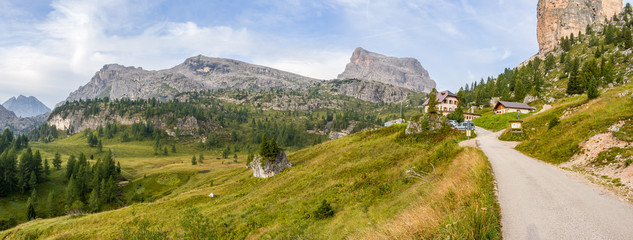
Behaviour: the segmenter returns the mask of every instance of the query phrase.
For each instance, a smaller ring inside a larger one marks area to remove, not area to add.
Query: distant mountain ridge
[[[105,65],[101,70],[96,73],[89,83],[70,94],[66,101],[70,101],[109,97],[115,99],[127,98],[132,99],[143,99],[156,98],[160,100],[172,99],[178,93],[202,90],[234,89],[253,90],[266,90],[274,88],[299,89],[307,88],[319,80],[263,66],[256,65],[230,59],[212,58],[201,55],[187,59],[181,64],[169,69],[154,71],[148,71],[141,68],[127,67],[116,64]]]
[[[51,109],[49,108],[36,98],[32,96],[28,97],[21,95],[17,97],[13,97],[8,100],[1,105],[8,110],[13,112],[18,117],[24,118],[28,117],[32,117],[44,114],[51,112]]]
[[[37,116],[22,118],[18,117],[14,112],[8,110],[0,104],[0,130],[3,130],[7,128],[15,132],[16,133],[20,133],[25,134],[34,128],[37,127],[46,122],[49,114],[48,112]]]
[[[413,58],[401,58],[391,57],[368,51],[358,46],[354,51],[349,63],[347,64],[344,72],[338,75],[338,79],[360,79],[380,82],[421,92],[429,92],[436,87],[436,82],[430,78],[428,71],[424,68],[418,60]]]

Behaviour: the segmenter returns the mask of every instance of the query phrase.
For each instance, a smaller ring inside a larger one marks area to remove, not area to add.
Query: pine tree
[[[436,104],[437,106],[437,95],[438,93],[436,89],[434,88],[433,88],[429,96],[429,99],[427,107],[428,108],[427,112],[430,114],[435,113],[437,113]]]
[[[27,202],[26,212],[26,216],[27,220],[31,220],[36,218],[36,214],[34,204],[33,206],[33,201],[30,197]]]
[[[65,192],[65,201],[69,208],[71,206],[73,202],[77,197],[77,195],[74,182],[74,178],[75,177],[71,176],[69,181],[67,184]]]
[[[192,157],[191,161],[192,165],[197,165],[196,156],[195,155],[193,156]]]
[[[74,167],[76,162],[76,159],[74,155],[70,155],[68,162],[67,160],[66,169],[66,175],[65,173],[66,179],[70,179],[74,171]]]
[[[57,153],[56,151],[56,153],[53,160],[53,166],[58,170],[62,169],[61,168],[62,161],[61,156],[58,151]]]
[[[567,91],[566,89],[567,94],[571,95],[576,94],[580,94],[584,93],[584,87],[582,81],[578,75],[579,61],[580,60],[576,59],[572,61],[572,63],[569,80],[567,86]]]
[[[176,146],[177,145],[173,144],[171,149],[172,153],[176,153]]]
[[[50,175],[50,166],[48,160],[49,159],[45,159],[44,164],[44,171],[47,176]]]
[[[38,201],[37,203],[38,196],[37,198],[37,193],[36,189],[33,189],[31,193],[30,200],[31,198],[33,202],[32,204],[34,208],[37,208],[37,205]]]
[[[230,148],[230,146],[226,146],[228,147],[223,151],[222,156],[224,159],[228,159],[228,157],[231,151]]]
[[[35,172],[36,171],[32,171],[30,175],[30,178],[28,182],[28,185],[30,189],[35,189],[35,188],[37,184],[37,178]]]
[[[97,147],[97,152],[100,153],[101,153],[103,149],[102,140],[98,140]]]
[[[95,212],[99,211],[100,206],[100,202],[101,200],[99,194],[99,188],[94,188],[90,195],[89,201],[89,205],[90,211],[94,213]]]
[[[163,155],[166,156],[168,156],[168,152],[167,147],[164,147],[163,151]]]
[[[597,80],[594,78],[596,77],[592,77],[589,82],[588,85],[587,90],[587,94],[589,99],[594,99],[600,96],[600,94],[597,85]]]
[[[47,214],[48,212],[48,217],[51,218],[56,216],[56,206],[54,198],[54,192],[51,191],[49,194],[47,201],[48,205],[48,209]]]
[[[198,162],[201,164],[202,164],[204,160],[204,156],[203,153],[200,153],[198,158]]]

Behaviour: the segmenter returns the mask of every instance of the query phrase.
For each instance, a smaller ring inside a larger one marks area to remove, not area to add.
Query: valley
[[[633,233],[627,225],[633,218],[633,19],[633,5],[615,0],[539,0],[536,6],[536,37],[538,52],[502,70],[513,53],[510,49],[465,50],[473,45],[444,50],[465,57],[478,56],[466,67],[455,62],[439,64],[454,67],[432,77],[427,69],[438,69],[439,56],[424,59],[425,67],[417,58],[388,56],[356,47],[345,66],[331,45],[311,52],[286,50],[274,54],[267,44],[240,45],[243,51],[220,45],[230,53],[178,51],[179,62],[144,61],[157,70],[102,61],[116,60],[123,64],[136,59],[132,54],[117,58],[110,45],[88,57],[94,68],[87,76],[79,60],[89,54],[73,51],[72,72],[62,76],[85,76],[84,81],[75,84],[72,92],[42,94],[45,103],[56,104],[52,110],[35,97],[10,97],[0,108],[0,208],[0,239],[628,239]],[[415,46],[403,51],[395,42],[383,41],[377,49],[402,54],[429,47],[414,34],[416,27],[381,33],[373,31],[346,37],[362,43],[406,33]],[[464,29],[486,24],[475,21],[472,26],[436,25],[447,34],[437,38],[447,43],[468,37]],[[159,30],[175,39],[216,30],[186,22],[187,30]],[[477,80],[471,70],[481,62],[495,66],[501,73]],[[290,53],[305,57],[328,56],[327,60],[290,61],[277,55]],[[259,36],[255,30],[245,28],[236,34],[245,41]],[[303,40],[306,46],[330,37],[339,33]],[[269,59],[241,56],[263,51]],[[312,77],[316,71],[334,78],[328,80]],[[370,2],[366,5],[363,18],[370,22]],[[124,34],[110,37],[108,42],[128,37]],[[193,47],[213,48],[214,41]],[[306,76],[284,70],[296,68]],[[464,14],[476,14],[464,5]],[[218,28],[227,32],[233,24]],[[335,11],[334,2],[325,9]],[[65,4],[50,4],[56,9]]]

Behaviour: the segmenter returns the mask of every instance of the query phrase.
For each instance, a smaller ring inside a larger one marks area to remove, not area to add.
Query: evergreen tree
[[[224,159],[228,159],[229,154],[231,153],[230,146],[227,146],[225,150],[223,151],[222,156]]]
[[[428,106],[427,104],[428,110],[426,111],[430,114],[437,113],[436,104],[437,106],[437,95],[438,93],[436,89],[434,88],[433,88],[429,96]]]
[[[30,197],[27,202],[26,212],[26,216],[27,220],[31,220],[36,218],[36,214],[34,204],[33,206],[33,201]]]
[[[37,184],[37,178],[35,172],[36,171],[32,171],[30,175],[30,178],[28,182],[29,189],[33,189],[34,190]]]
[[[33,189],[31,193],[30,199],[33,201],[32,204],[34,208],[37,208],[38,200],[37,202],[38,197],[36,189]]]
[[[592,77],[589,82],[588,85],[587,90],[587,94],[589,99],[594,99],[598,97],[599,97],[600,94],[597,85],[597,79],[596,81],[595,77]]]
[[[191,161],[192,165],[197,165],[197,162],[195,154],[194,157],[193,155]]]
[[[204,160],[204,156],[203,153],[200,153],[198,158],[198,162],[201,164],[202,164]]]
[[[89,201],[89,205],[90,211],[94,213],[95,212],[99,211],[100,205],[101,200],[99,194],[99,188],[94,188],[91,193],[90,196]]]
[[[177,145],[173,144],[171,149],[172,153],[176,153],[176,146]]]
[[[572,64],[572,68],[571,70],[566,92],[571,95],[576,94],[580,94],[584,93],[584,86],[581,79],[579,78],[578,73],[579,63],[578,59],[574,59]]]
[[[554,56],[552,55],[554,54],[548,54],[545,60],[544,65],[545,71],[548,72],[554,68],[556,64],[556,61]]]
[[[75,177],[71,176],[69,181],[67,184],[65,192],[65,201],[69,208],[71,206],[74,201],[77,197],[77,194],[74,182],[74,178]]]
[[[48,206],[48,211],[47,209],[48,217],[51,218],[56,216],[56,206],[54,198],[54,193],[55,192],[51,191],[48,196],[47,202]]]
[[[452,120],[454,120],[458,122],[464,122],[464,113],[461,101],[459,103],[458,101],[457,107],[455,110],[447,115],[447,119]]]
[[[66,169],[66,175],[65,173],[66,179],[70,179],[74,171],[74,166],[76,162],[76,160],[75,156],[71,154],[67,162]]]
[[[45,159],[44,164],[44,171],[47,176],[50,175],[50,166],[48,160],[49,159]]]
[[[62,169],[61,168],[62,161],[61,156],[59,153],[60,152],[56,152],[55,157],[54,155],[53,163],[52,163],[54,167],[58,170]]]
[[[163,150],[163,154],[164,156],[168,156],[168,152],[167,147],[164,147]]]
[[[102,140],[98,140],[97,147],[97,153],[101,153],[103,149]]]

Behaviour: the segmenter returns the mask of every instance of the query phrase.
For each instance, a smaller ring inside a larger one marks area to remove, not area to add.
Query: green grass
[[[599,98],[589,101],[585,95],[565,99],[554,105],[552,109],[543,113],[525,118],[524,127],[527,140],[516,147],[517,150],[550,163],[559,163],[568,161],[573,155],[579,152],[578,144],[597,134],[607,132],[609,127],[621,120],[631,119],[633,115],[633,101],[628,97],[621,98],[616,95],[621,92],[633,90],[633,85],[629,84],[611,89],[604,93]],[[559,118],[561,123],[550,129],[548,125],[552,118]],[[566,117],[562,118],[566,111],[570,111]],[[623,128],[625,132],[629,128]]]
[[[0,233],[0,238],[26,238],[30,237],[72,239],[109,239],[122,237],[123,226],[133,226],[133,219],[145,220],[158,230],[169,232],[173,238],[184,232],[180,223],[186,210],[193,207],[212,220],[213,231],[222,239],[275,239],[308,238],[312,239],[375,238],[379,236],[402,239],[437,238],[455,237],[500,239],[499,209],[495,199],[491,169],[483,153],[471,148],[460,149],[456,139],[464,137],[458,134],[443,140],[438,136],[427,138],[414,138],[403,136],[404,124],[375,131],[366,131],[289,154],[294,167],[271,179],[259,179],[252,177],[252,172],[244,167],[244,163],[224,164],[211,153],[204,153],[207,158],[204,165],[190,166],[190,152],[166,157],[143,156],[151,147],[143,143],[119,145],[122,157],[116,158],[134,179],[124,188],[125,196],[141,195],[149,202],[135,204],[120,209],[77,217],[64,216],[52,219],[37,219]],[[320,206],[324,199],[332,205],[334,216],[326,219],[314,218],[310,215]],[[36,147],[48,151],[68,147],[79,147],[80,139],[69,138],[65,141]],[[432,171],[431,162],[436,170],[427,178],[428,182],[409,177],[405,170],[415,166],[418,171]],[[411,232],[399,232],[405,226],[410,228]],[[62,149],[67,154],[76,150]],[[215,193],[215,198],[206,197],[210,193]],[[198,173],[199,170],[211,170],[207,173]],[[139,150],[140,154],[133,154],[133,149]]]
[[[472,121],[476,124],[474,125],[496,132],[505,129],[510,125],[509,121],[513,120],[517,120],[517,113],[508,113],[504,114],[495,114],[481,115],[483,116]],[[520,114],[520,119],[524,118],[530,114]]]

